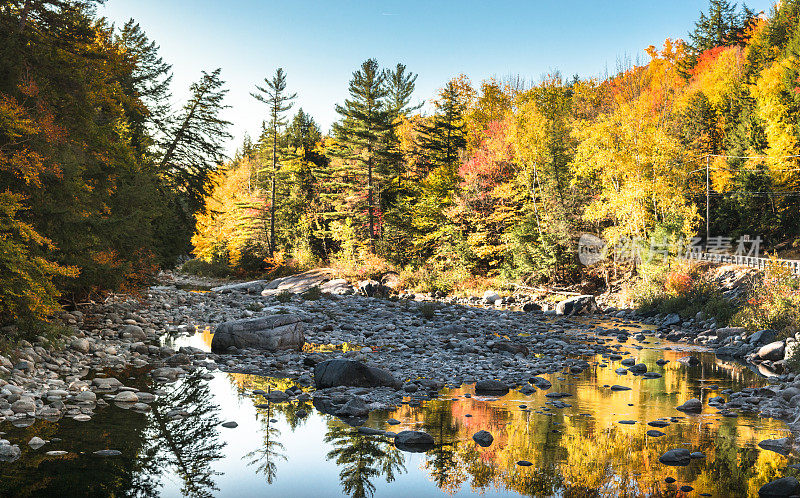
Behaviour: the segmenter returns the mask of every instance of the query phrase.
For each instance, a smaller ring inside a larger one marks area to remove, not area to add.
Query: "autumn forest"
[[[264,68],[265,80],[252,83],[252,103],[263,110],[263,124],[227,158],[225,152],[230,123],[221,117],[227,91],[224,70],[212,67],[198,77],[178,106],[170,96],[171,65],[159,55],[159,47],[134,20],[117,26],[98,16],[91,0],[7,0],[0,3],[0,299],[0,324],[27,323],[47,318],[62,304],[143,286],[159,270],[183,264],[186,270],[213,276],[254,275],[322,265],[393,269],[412,287],[447,293],[474,279],[496,278],[523,283],[574,283],[594,276],[577,260],[576,241],[583,231],[598,234],[610,243],[656,237],[674,240],[708,235],[760,235],[768,249],[797,242],[800,221],[800,0],[783,0],[768,12],[755,12],[724,0],[712,0],[690,31],[647,47],[648,61],[620,62],[612,74],[592,79],[553,73],[535,80],[514,76],[474,81],[456,74],[431,96],[415,93],[416,72],[401,61],[366,60],[353,70],[346,99],[333,105],[340,119],[327,131],[296,104],[292,75],[279,68]]]

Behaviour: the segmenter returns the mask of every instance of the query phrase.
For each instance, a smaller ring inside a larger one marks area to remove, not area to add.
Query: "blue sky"
[[[650,43],[659,46],[666,37],[683,38],[707,5],[707,0],[634,1],[624,0],[523,0],[517,1],[495,0],[314,1],[302,0],[109,0],[98,12],[119,25],[133,17],[160,46],[163,58],[174,66],[173,93],[177,104],[185,98],[192,81],[198,79],[201,71],[221,67],[228,89],[226,118],[234,123],[231,131],[235,138],[226,147],[233,153],[246,131],[256,138],[267,109],[248,94],[279,66],[287,72],[289,89],[299,94],[293,112],[299,107],[310,113],[325,131],[337,118],[333,105],[346,99],[349,76],[367,58],[374,57],[387,68],[401,62],[418,75],[416,100],[429,100],[448,79],[464,72],[475,84],[486,78],[518,75],[537,82],[546,73],[558,70],[563,74],[590,77],[614,72],[619,61],[647,59],[643,51]],[[752,0],[747,3],[752,9],[769,11],[772,0]]]

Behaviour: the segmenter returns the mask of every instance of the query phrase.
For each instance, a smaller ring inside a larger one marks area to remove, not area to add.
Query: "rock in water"
[[[477,382],[475,386],[475,390],[476,394],[503,395],[507,394],[509,391],[509,386],[502,382],[495,380],[482,380]]]
[[[414,452],[423,452],[434,447],[434,438],[425,432],[417,431],[402,431],[396,435],[394,441],[397,448],[403,451]]]
[[[472,436],[473,440],[482,447],[487,447],[491,445],[493,441],[493,436],[488,431],[482,430]]]
[[[670,466],[688,466],[691,460],[690,452],[684,448],[676,448],[668,451],[658,458],[662,464]]]
[[[570,315],[591,314],[599,310],[599,308],[593,295],[580,295],[565,300],[558,303],[556,307],[556,314],[561,315]]]
[[[401,382],[386,370],[368,366],[360,362],[346,359],[334,359],[321,362],[316,365],[314,371],[315,387],[319,389],[342,386],[359,387],[376,387],[385,386],[397,389],[401,388]]]
[[[758,492],[760,497],[765,498],[790,497],[800,494],[800,484],[796,478],[791,476],[782,478],[769,482],[761,487]]]
[[[700,413],[702,410],[702,402],[696,398],[692,398],[676,408],[678,410],[689,413]]]
[[[780,439],[772,439],[764,440],[758,443],[758,446],[763,449],[776,452],[777,453],[785,456],[789,454],[790,450],[790,446],[788,438],[782,438]]]
[[[289,349],[301,349],[304,343],[303,324],[299,316],[291,314],[282,314],[250,319],[245,319],[222,323],[216,328],[211,345],[212,351],[223,352],[228,348],[233,346],[239,349],[252,348],[273,351]]]
[[[697,357],[693,356],[686,356],[678,359],[677,361],[687,366],[691,367],[700,365],[700,361]]]
[[[540,389],[545,390],[549,389],[553,386],[550,381],[542,377],[538,376],[534,376],[529,379],[529,382],[536,387]]]
[[[369,409],[364,399],[358,396],[354,396],[341,408],[336,413],[337,416],[344,417],[366,417],[369,413]]]

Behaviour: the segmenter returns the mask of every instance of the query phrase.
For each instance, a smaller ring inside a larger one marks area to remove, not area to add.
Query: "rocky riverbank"
[[[493,294],[462,300],[403,294],[388,298],[368,297],[392,293],[384,281],[357,285],[327,280],[337,291],[317,296],[301,286],[290,292],[266,282],[226,285],[209,292],[186,291],[176,285],[202,288],[204,281],[167,279],[138,298],[119,296],[99,305],[64,314],[61,319],[75,334],[54,345],[42,338],[36,343],[21,342],[18,349],[0,358],[0,419],[19,425],[30,424],[37,417],[55,421],[65,416],[84,422],[111,402],[126,409],[148,412],[148,404],[159,395],[159,383],[172,382],[194,370],[239,372],[293,379],[297,386],[287,390],[261,393],[270,403],[313,399],[315,407],[358,426],[370,411],[404,404],[418,405],[435,396],[441,387],[475,383],[477,391],[494,396],[515,388],[526,394],[542,389],[552,410],[570,405],[558,392],[549,392],[550,383],[539,375],[559,372],[562,376],[579,376],[588,368],[611,368],[619,375],[635,375],[650,380],[661,376],[636,360],[636,351],[651,346],[654,337],[682,343],[724,348],[737,340],[751,342],[740,332],[717,328],[713,320],[700,316],[684,322],[672,316],[643,318],[628,310],[607,309],[590,317],[541,311],[542,305],[523,295],[503,298]],[[728,417],[748,411],[787,421],[795,428],[795,413],[800,404],[800,376],[790,373],[771,378],[771,386],[718,394],[705,405],[699,400],[686,399],[680,410],[690,413],[713,409]],[[269,349],[230,346],[214,349],[185,346],[171,347],[201,329],[211,330],[269,316],[272,329],[291,326],[293,341]],[[581,296],[559,306],[560,312],[596,312],[592,298]],[[131,375],[150,375],[155,382],[150,393],[125,385]],[[20,449],[4,439],[0,445],[0,458],[13,459]],[[180,406],[170,416],[181,417]]]

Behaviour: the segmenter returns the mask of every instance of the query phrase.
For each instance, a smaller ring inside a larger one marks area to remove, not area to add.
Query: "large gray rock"
[[[484,430],[480,430],[471,437],[476,443],[482,447],[487,447],[491,445],[493,441],[493,437],[492,434]]]
[[[772,481],[762,486],[758,492],[760,497],[765,498],[769,498],[788,497],[800,495],[800,482],[794,477],[789,476]]]
[[[561,315],[570,315],[591,314],[600,310],[593,295],[580,295],[565,300],[558,303],[556,307],[556,314]]]
[[[483,299],[486,304],[494,305],[496,301],[500,300],[501,298],[497,292],[490,290],[486,290],[483,295]]]
[[[376,387],[385,386],[397,389],[401,388],[401,382],[386,370],[368,366],[360,362],[347,359],[332,359],[316,364],[314,372],[315,387],[319,389],[342,386],[359,387]]]
[[[788,438],[782,438],[778,439],[770,439],[764,440],[758,443],[758,446],[763,449],[775,452],[785,456],[789,454],[790,450],[790,444]]]
[[[290,276],[283,277],[273,280],[267,284],[261,294],[264,296],[273,296],[285,292],[296,294],[304,293],[314,287],[320,287],[326,282],[333,278],[333,270],[326,268],[321,268]]]
[[[273,351],[291,349],[301,349],[304,343],[303,323],[298,315],[288,314],[281,314],[256,318],[232,321],[220,324],[215,330],[211,345],[212,351],[224,352],[228,348],[232,346],[240,349],[253,348]]]
[[[766,345],[762,347],[758,350],[757,355],[760,359],[765,360],[769,360],[776,361],[784,359],[784,341],[776,341]]]
[[[717,329],[715,333],[717,338],[721,340],[727,339],[728,337],[737,336],[741,336],[746,330],[742,327],[728,327],[722,328]]]
[[[683,404],[677,407],[676,409],[687,413],[700,413],[702,410],[702,402],[696,398],[692,398],[687,401]]]
[[[417,431],[402,431],[396,435],[394,441],[397,448],[403,451],[414,452],[423,452],[434,447],[434,438],[425,432]]]
[[[346,279],[334,279],[323,283],[320,287],[320,291],[324,293],[336,295],[347,295],[352,294],[354,290],[353,286],[348,283]]]
[[[387,296],[392,293],[392,289],[375,280],[363,280],[358,282],[359,291],[363,296],[370,297],[378,297]]]
[[[668,451],[659,457],[659,462],[665,465],[672,466],[688,466],[691,460],[691,454],[686,448],[676,448]]]
[[[665,318],[662,323],[662,326],[668,327],[672,325],[676,325],[680,323],[681,323],[681,316],[676,313],[669,313]]]
[[[369,408],[364,399],[358,396],[354,396],[336,412],[336,416],[347,417],[366,417],[369,413]]]
[[[506,395],[509,391],[509,386],[501,381],[490,379],[478,381],[475,386],[475,390],[476,394],[501,395]]]
[[[767,344],[773,341],[775,337],[776,333],[774,330],[766,329],[765,330],[761,330],[754,333],[747,338],[748,343],[755,345]]]

